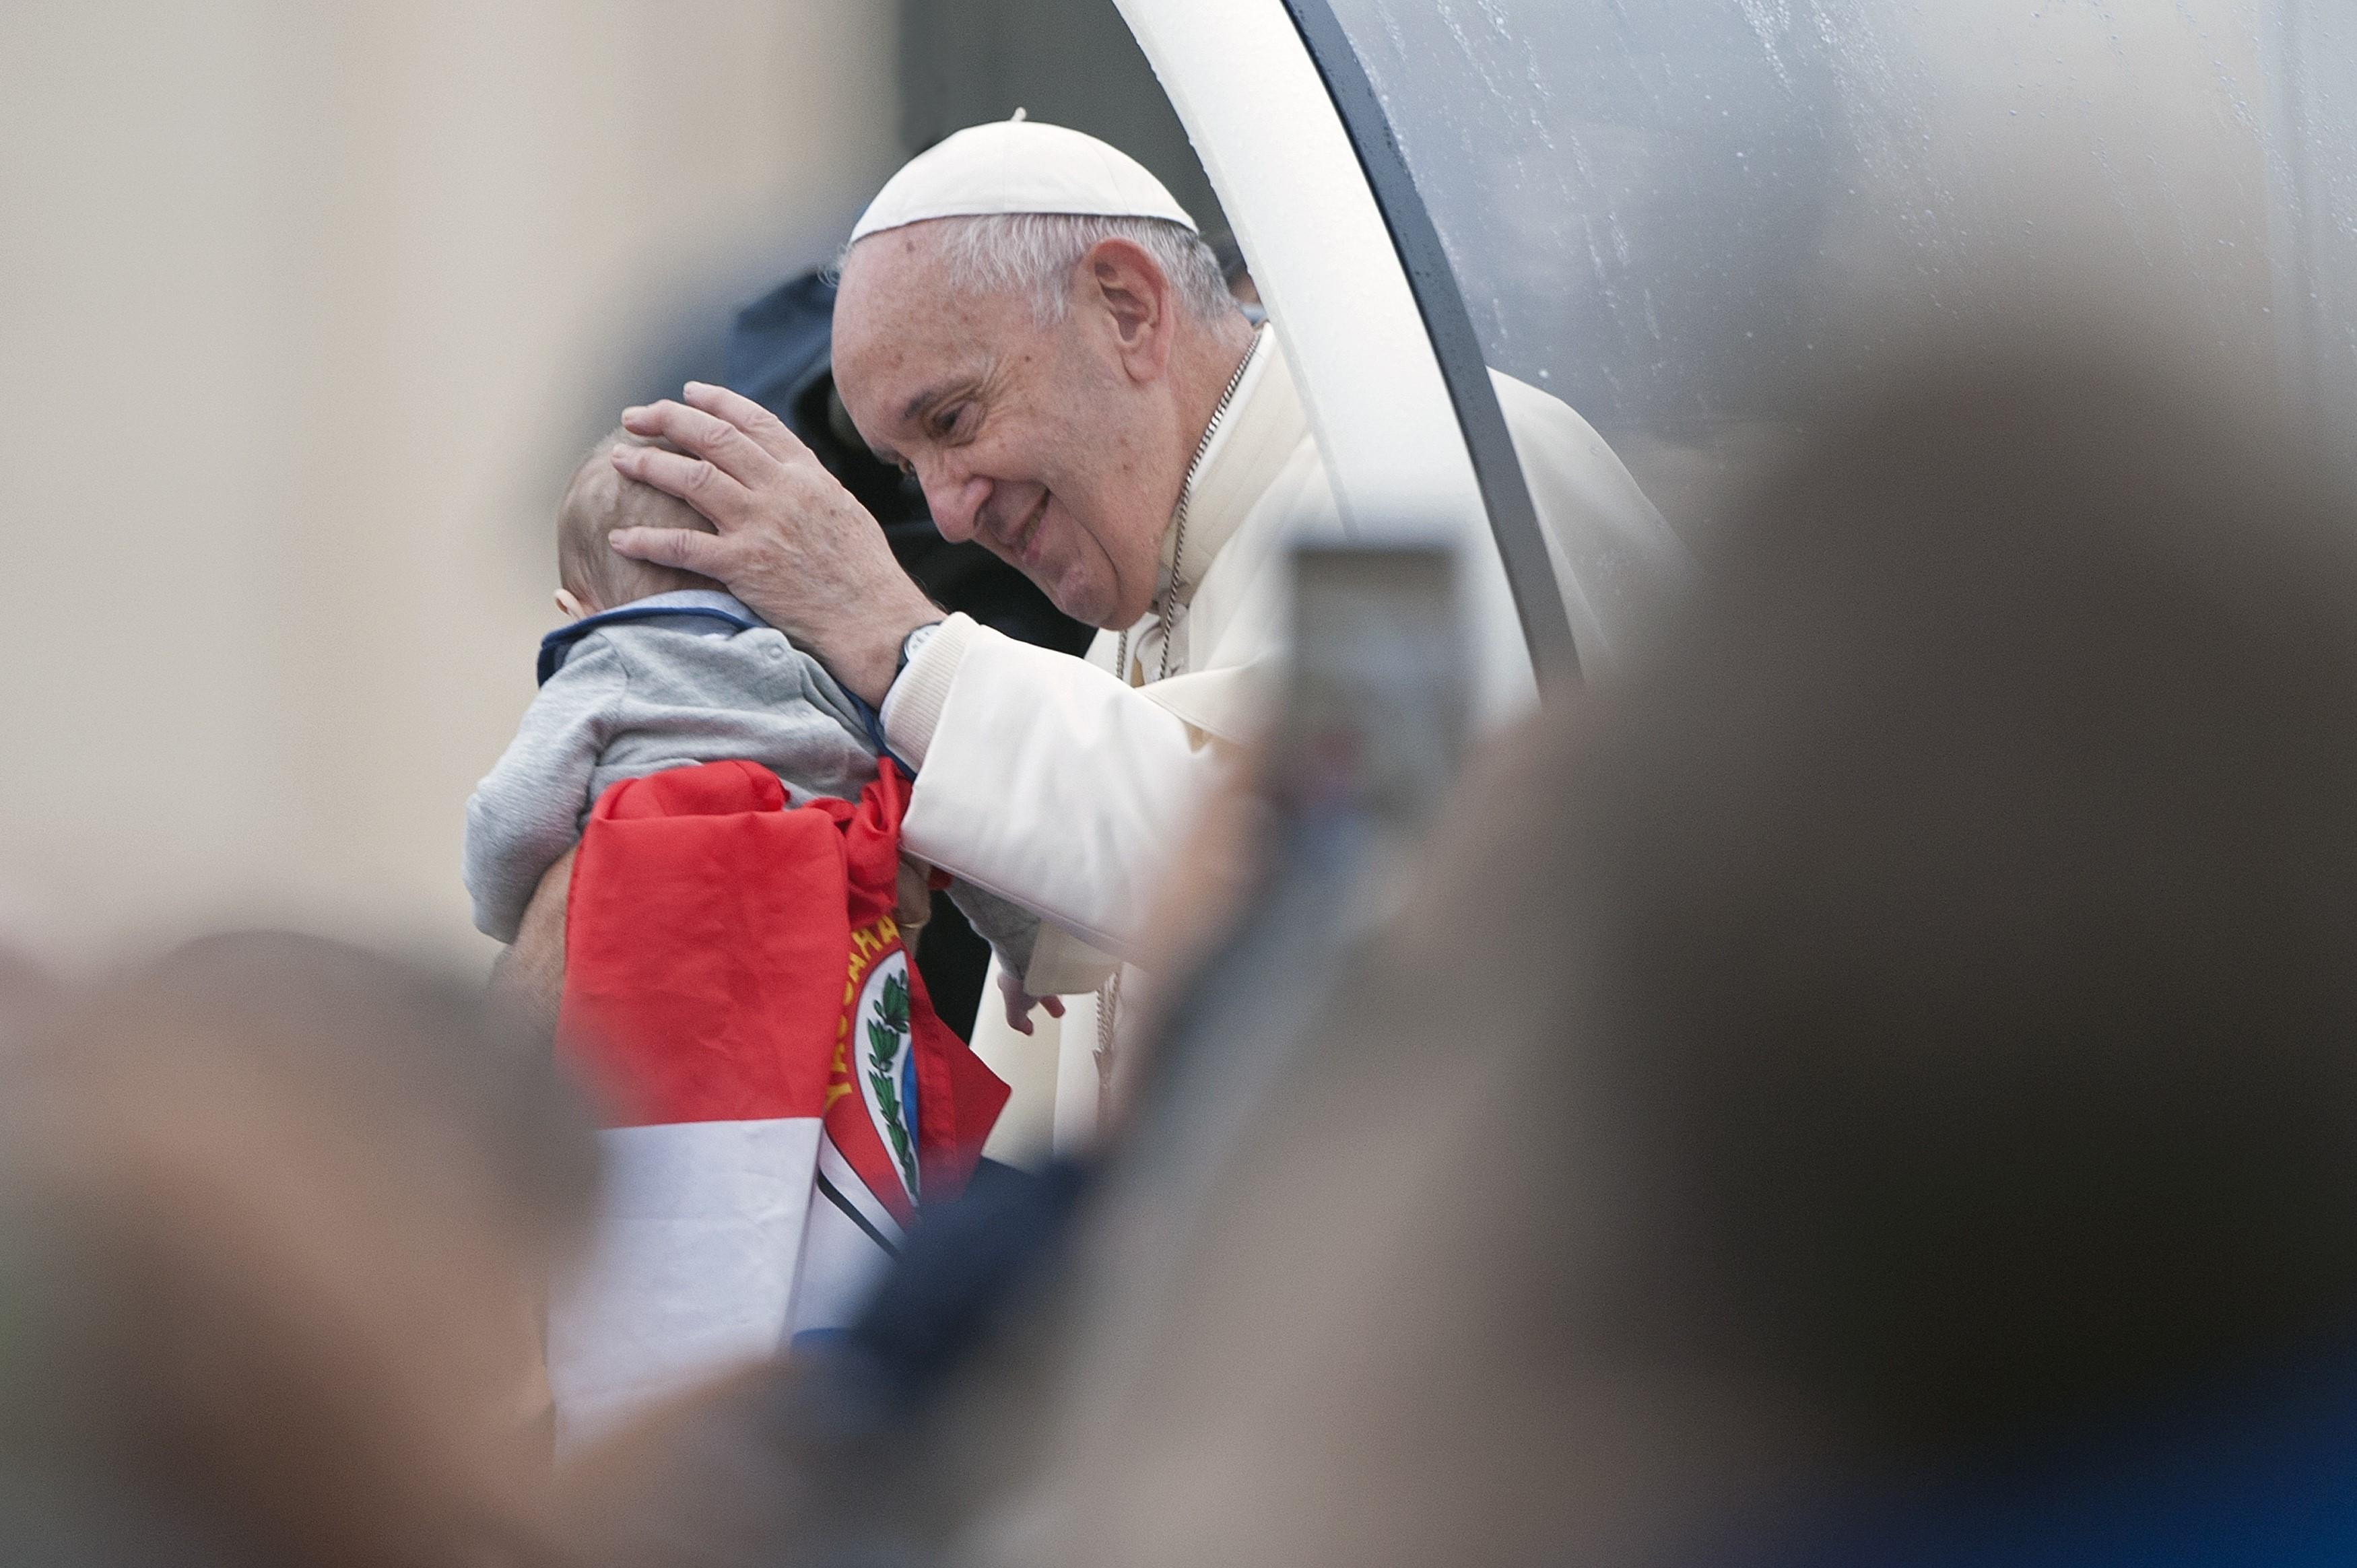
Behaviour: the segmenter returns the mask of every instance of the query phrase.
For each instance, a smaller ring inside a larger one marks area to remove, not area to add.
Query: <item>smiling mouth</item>
[[[1034,552],[1049,498],[1044,494],[1025,521],[1013,532],[1006,535],[1008,553],[1026,568],[1035,564]]]

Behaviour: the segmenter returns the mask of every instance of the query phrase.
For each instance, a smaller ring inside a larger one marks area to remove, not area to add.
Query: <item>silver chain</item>
[[[1259,331],[1235,368],[1201,435],[1187,471],[1174,515],[1171,578],[1156,611],[1163,639],[1156,681],[1167,680],[1170,676],[1175,639],[1175,621],[1184,584],[1183,570],[1187,524],[1197,478],[1205,456],[1260,346],[1262,335]],[[1098,1126],[1105,1125],[1110,1116],[1114,1056],[1114,1031],[1122,979],[1120,967],[1099,988],[1097,1001]],[[1116,643],[1116,672],[1125,685],[1130,682],[1128,650],[1131,629],[1125,628]]]

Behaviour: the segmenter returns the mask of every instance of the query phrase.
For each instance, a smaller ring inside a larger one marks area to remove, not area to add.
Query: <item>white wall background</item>
[[[893,0],[379,0],[325,8],[291,0],[40,4],[11,5],[0,70],[0,936],[65,962],[228,921],[287,921],[482,961],[457,876],[464,799],[531,696],[533,646],[552,619],[550,515],[565,471],[689,320],[711,333],[727,306],[831,251],[860,203],[897,161]]]

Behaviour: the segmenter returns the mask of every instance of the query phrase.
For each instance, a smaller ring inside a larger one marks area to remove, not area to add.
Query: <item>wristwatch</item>
[[[893,678],[895,683],[926,642],[942,629],[943,621],[936,620],[920,626],[910,631],[900,645]]]

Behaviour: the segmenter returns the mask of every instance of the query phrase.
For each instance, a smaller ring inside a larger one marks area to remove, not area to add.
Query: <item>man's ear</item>
[[[580,620],[589,613],[577,597],[565,588],[560,587],[554,591],[554,601],[560,612],[569,620]]]
[[[1081,269],[1082,302],[1103,311],[1116,349],[1134,381],[1147,381],[1160,379],[1167,368],[1173,346],[1175,297],[1171,282],[1157,261],[1134,241],[1110,237],[1093,245],[1082,259]]]

